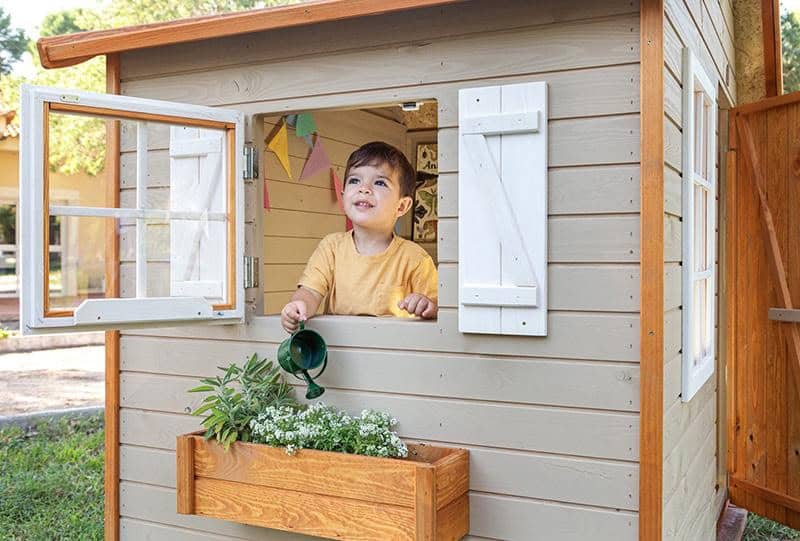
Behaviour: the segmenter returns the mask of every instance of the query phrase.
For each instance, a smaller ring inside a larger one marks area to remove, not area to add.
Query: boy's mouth
[[[368,201],[364,200],[359,200],[354,203],[354,207],[361,209],[368,209],[374,207],[374,205]]]

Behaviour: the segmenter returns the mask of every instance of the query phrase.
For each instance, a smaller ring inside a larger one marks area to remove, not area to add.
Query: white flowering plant
[[[291,407],[278,405],[267,407],[250,423],[251,433],[251,441],[268,445],[285,447],[287,454],[294,454],[297,449],[305,448],[381,457],[389,457],[402,458],[408,455],[407,447],[392,429],[397,424],[396,420],[386,413],[373,410],[364,410],[359,417],[352,417],[320,402],[300,411]]]

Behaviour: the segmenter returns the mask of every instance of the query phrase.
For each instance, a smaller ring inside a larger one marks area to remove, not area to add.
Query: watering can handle
[[[319,371],[315,376],[315,378],[321,376],[325,369],[327,365],[328,357],[327,352],[326,354],[321,368]]]

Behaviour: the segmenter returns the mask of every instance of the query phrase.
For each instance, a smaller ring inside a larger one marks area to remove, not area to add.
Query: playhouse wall
[[[724,379],[719,379],[720,356],[716,360],[718,369],[688,403],[681,402],[681,251],[665,252],[665,334],[666,339],[664,376],[663,485],[664,502],[663,521],[663,540],[716,539],[715,525],[726,496],[724,437],[724,422],[719,422],[725,406],[722,398]],[[680,246],[682,202],[682,56],[684,47],[690,47],[713,82],[719,85],[719,100],[734,103],[736,90],[734,53],[732,36],[733,18],[730,0],[665,0],[664,74],[665,140],[665,234]],[[720,154],[716,153],[718,187],[723,180],[720,165]],[[720,275],[717,271],[717,292],[720,288]],[[718,141],[724,141],[724,133],[718,133]],[[718,262],[720,245],[718,241],[717,258]],[[716,338],[719,344],[719,325]]]
[[[370,407],[392,411],[403,437],[465,447],[471,451],[470,538],[630,541],[638,536],[639,379],[639,2],[578,0],[480,1],[122,54],[122,90],[124,94],[229,107],[270,116],[285,111],[393,103],[414,97],[439,100],[439,211],[440,313],[437,322],[326,316],[312,322],[330,343],[330,363],[324,379],[326,402],[354,411]],[[549,316],[547,337],[517,337],[458,333],[457,89],[526,81],[549,82]],[[185,393],[199,377],[213,375],[218,365],[240,360],[254,351],[273,358],[278,342],[286,337],[276,317],[250,316],[244,326],[203,326],[124,332],[121,339],[121,531],[123,539],[302,539],[296,535],[175,513],[175,435],[197,429],[198,419],[186,413],[202,398]],[[252,237],[263,226],[265,246],[273,226],[258,201],[248,201],[249,247],[258,244]],[[680,256],[679,239],[671,235],[665,247],[673,262]],[[291,240],[262,254],[293,253]],[[672,335],[667,347],[677,353],[680,338]],[[247,197],[257,197],[251,184]]]

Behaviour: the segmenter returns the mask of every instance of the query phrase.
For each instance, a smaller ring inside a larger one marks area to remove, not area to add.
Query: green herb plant
[[[266,409],[252,422],[252,435],[253,441],[274,446],[285,446],[287,454],[294,454],[297,449],[305,448],[381,457],[406,457],[408,453],[406,446],[392,429],[398,422],[387,413],[373,410],[363,410],[359,417],[350,416],[321,402],[311,405],[299,412],[288,407],[273,406]]]
[[[226,367],[218,367],[225,374],[212,378],[204,378],[200,380],[202,385],[192,388],[188,392],[209,392],[213,393],[205,398],[202,404],[192,414],[197,416],[206,415],[201,425],[207,430],[204,436],[207,439],[216,439],[227,450],[234,441],[251,441],[251,422],[265,410],[271,407],[284,407],[295,411],[299,406],[291,394],[293,388],[284,381],[277,366],[265,359],[260,359],[255,353],[240,367],[233,363]]]

